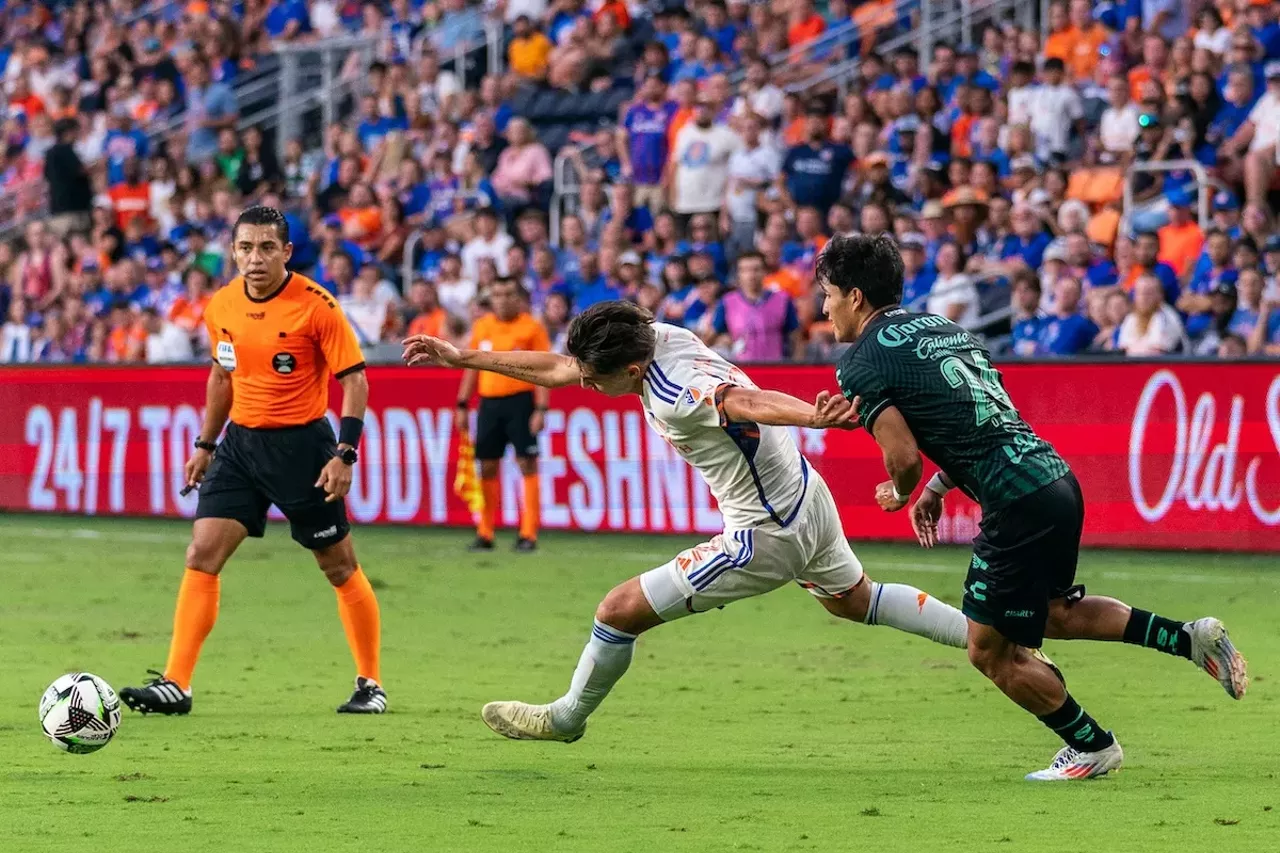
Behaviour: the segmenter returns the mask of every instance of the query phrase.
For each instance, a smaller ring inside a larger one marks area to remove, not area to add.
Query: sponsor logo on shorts
[[[324,538],[336,535],[338,529],[336,525],[333,525],[323,530],[319,531],[314,534],[313,538],[318,539]]]
[[[289,353],[276,353],[272,359],[272,365],[274,370],[278,373],[284,375],[291,374],[296,368],[297,364],[295,356]]]
[[[1035,615],[1033,610],[1022,609],[1024,610],[1006,610],[1004,615],[1008,618],[1030,618]]]

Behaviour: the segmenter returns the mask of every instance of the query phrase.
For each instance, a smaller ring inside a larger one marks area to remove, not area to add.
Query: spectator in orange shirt
[[[381,211],[372,190],[367,184],[358,183],[353,186],[344,206],[338,209],[337,214],[342,222],[343,236],[365,249],[372,249],[377,242],[382,229]]]
[[[1169,205],[1169,223],[1158,230],[1159,240],[1159,260],[1171,266],[1179,278],[1184,277],[1200,256],[1205,239],[1203,231],[1193,217],[1191,209],[1192,201],[1191,195],[1184,188],[1175,188],[1166,195]]]
[[[141,162],[132,157],[123,164],[124,182],[109,188],[108,193],[117,227],[123,231],[127,229],[131,220],[138,218],[150,222],[151,195],[149,182],[144,179]]]
[[[513,74],[526,81],[540,82],[546,79],[553,45],[545,34],[533,27],[527,15],[521,15],[515,20],[513,37],[508,50],[508,64]]]
[[[1151,80],[1163,86],[1164,70],[1168,61],[1168,45],[1159,35],[1149,34],[1144,38],[1142,52],[1143,62],[1131,70],[1128,75],[1132,100],[1141,103],[1144,99],[1144,86]]]
[[[420,278],[414,281],[410,288],[407,301],[409,309],[415,313],[409,323],[407,336],[426,335],[439,338],[445,334],[449,314],[439,305],[436,289],[428,280]]]
[[[813,39],[822,34],[826,28],[826,23],[822,16],[817,13],[811,0],[794,0],[788,20],[787,38],[789,47],[795,47]]]
[[[212,280],[204,270],[192,266],[185,274],[184,280],[187,290],[184,295],[176,299],[170,310],[168,319],[194,336],[202,326],[204,313],[212,296]]]
[[[1100,58],[1099,48],[1111,37],[1106,28],[1094,20],[1091,0],[1071,0],[1068,22],[1065,5],[1057,3],[1050,7],[1050,16],[1054,32],[1045,41],[1044,56],[1063,59],[1068,73],[1076,82],[1091,79]]]
[[[8,102],[10,114],[19,113],[26,116],[28,120],[32,117],[45,111],[45,105],[42,99],[31,90],[28,77],[25,73],[19,75],[13,80]]]

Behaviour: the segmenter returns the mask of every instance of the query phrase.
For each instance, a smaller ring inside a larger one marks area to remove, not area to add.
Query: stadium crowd
[[[914,48],[878,54],[875,45],[918,24],[919,7],[885,0],[790,0],[645,6],[620,0],[499,0],[483,9],[458,0],[192,2],[149,8],[43,0],[0,10],[5,111],[2,187],[23,215],[48,202],[0,252],[0,362],[167,362],[204,358],[202,311],[214,289],[230,278],[229,227],[244,206],[261,202],[287,210],[295,249],[292,266],[334,291],[367,347],[423,332],[465,341],[495,279],[517,279],[557,347],[573,314],[604,299],[632,299],[738,360],[830,359],[834,345],[811,280],[815,257],[833,232],[893,233],[907,266],[904,301],[985,333],[996,349],[1018,356],[1280,354],[1280,248],[1271,202],[1280,128],[1280,3],[1245,0],[1051,4],[1048,38],[1009,22],[987,25],[973,48],[938,44],[923,64]],[[343,31],[377,39],[377,61],[359,69],[366,91],[316,147],[239,126],[234,83],[280,41],[318,40]],[[583,94],[631,90],[615,120],[574,134],[564,150],[575,181],[563,215],[552,211],[554,156],[515,105],[542,89]],[[483,39],[486,24],[504,26],[505,72],[471,86],[448,65],[456,45]],[[847,95],[819,87],[792,95],[784,86],[848,54],[861,60]],[[1134,171],[1134,207],[1121,210],[1124,175],[1143,163],[1197,161],[1214,181],[1201,188],[1192,170]],[[852,25],[850,44],[798,50],[771,65],[764,57]],[[1203,229],[1196,214],[1204,192],[1213,220]]]

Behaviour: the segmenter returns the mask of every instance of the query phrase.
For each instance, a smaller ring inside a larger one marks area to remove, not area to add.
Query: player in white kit
[[[852,621],[888,625],[959,649],[966,646],[967,624],[963,613],[910,586],[870,582],[844,536],[834,500],[825,482],[801,454],[786,427],[854,428],[854,415],[845,399],[822,392],[813,405],[781,392],[759,390],[743,372],[704,346],[693,333],[679,327],[654,322],[650,312],[624,301],[595,304],[571,323],[567,338],[568,354],[460,350],[445,341],[420,335],[405,341],[408,364],[438,364],[490,371],[551,388],[577,384],[613,396],[640,394],[648,423],[706,480],[723,516],[725,532],[614,588],[598,606],[590,639],[580,659],[567,694],[548,705],[508,701],[486,704],[482,717],[495,732],[514,739],[573,741],[583,736],[587,718],[630,665],[636,636],[658,625],[798,582],[833,614]]]

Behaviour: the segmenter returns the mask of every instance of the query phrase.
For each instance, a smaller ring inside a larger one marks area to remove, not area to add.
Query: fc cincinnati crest
[[[690,406],[698,402],[701,397],[701,392],[693,388],[687,388],[682,401]]]
[[[272,365],[274,370],[278,373],[284,375],[292,374],[296,367],[296,359],[291,353],[276,353],[272,359]]]

